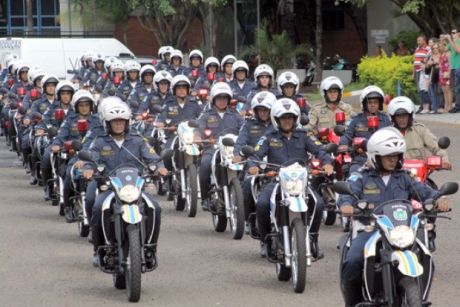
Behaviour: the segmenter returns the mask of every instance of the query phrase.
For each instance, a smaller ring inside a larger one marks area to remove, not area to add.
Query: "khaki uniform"
[[[404,136],[406,143],[406,148],[405,159],[421,159],[426,161],[429,156],[433,155],[437,155],[441,156],[444,162],[449,162],[448,156],[446,151],[439,148],[437,143],[438,139],[426,126],[420,123],[414,122],[412,126],[407,130]]]
[[[326,128],[333,129],[336,125],[335,118],[335,114],[337,111],[341,111],[345,113],[345,118],[346,122],[350,122],[352,115],[352,106],[341,101],[337,106],[335,111],[328,107],[326,103],[313,107],[309,115],[309,124],[305,127],[309,130],[313,131],[316,135],[319,128]]]

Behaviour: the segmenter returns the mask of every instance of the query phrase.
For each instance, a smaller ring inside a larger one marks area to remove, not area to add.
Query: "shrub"
[[[406,56],[402,57],[398,56],[387,57],[385,56],[380,58],[372,57],[363,57],[358,65],[358,73],[360,82],[369,85],[376,85],[382,88],[385,93],[395,96],[397,91],[397,81],[399,81],[401,85],[401,95],[410,97],[414,102],[417,101],[417,95],[416,84],[412,77],[413,73],[413,56]]]

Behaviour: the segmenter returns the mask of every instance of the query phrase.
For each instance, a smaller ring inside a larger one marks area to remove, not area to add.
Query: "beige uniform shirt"
[[[438,139],[426,126],[420,123],[414,122],[412,126],[407,130],[404,136],[406,143],[406,153],[404,157],[407,159],[421,159],[426,161],[429,156],[433,155],[437,155],[441,156],[444,162],[449,162],[448,156],[446,151],[439,148],[437,143]]]
[[[350,122],[352,115],[352,106],[341,101],[337,106],[336,110],[332,110],[332,109],[328,107],[326,103],[313,107],[309,115],[309,123],[306,127],[308,130],[313,131],[316,135],[318,128],[326,128],[333,129],[336,125],[335,118],[335,114],[337,111],[341,111],[345,113],[345,118],[346,122]]]

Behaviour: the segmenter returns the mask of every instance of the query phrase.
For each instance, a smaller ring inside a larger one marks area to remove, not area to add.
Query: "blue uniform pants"
[[[342,277],[344,281],[353,281],[358,279],[361,277],[364,264],[364,256],[363,251],[366,243],[369,239],[375,232],[366,232],[362,231],[364,232],[359,233],[356,238],[352,240],[352,243],[348,252],[345,260],[342,267]]]

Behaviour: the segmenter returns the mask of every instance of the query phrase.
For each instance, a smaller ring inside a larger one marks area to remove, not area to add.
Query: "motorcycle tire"
[[[188,190],[186,198],[186,208],[185,208],[188,217],[195,217],[197,212],[198,193],[197,180],[196,182],[197,174],[196,165],[192,164],[188,166],[187,171],[186,178],[187,178],[186,182],[188,185],[187,190]]]
[[[113,277],[113,284],[116,289],[126,289],[126,282],[125,275],[119,274],[114,274]]]
[[[415,279],[408,277],[404,277],[399,281],[398,285],[400,293],[401,304],[396,306],[404,306],[411,307],[422,306],[422,300],[420,291]]]
[[[243,196],[241,185],[238,179],[234,178],[230,184],[230,198],[231,216],[228,217],[230,224],[230,230],[232,234],[232,238],[236,240],[241,239],[244,234],[245,220],[245,212]]]
[[[337,212],[336,214],[335,210],[326,210],[325,213],[326,216],[324,220],[324,224],[330,226],[334,225],[336,220]]]
[[[227,224],[227,218],[225,214],[212,214],[212,220],[215,232],[223,232],[226,230]]]
[[[78,226],[79,236],[82,237],[88,237],[90,229],[90,226],[88,225],[84,225],[84,224],[83,220],[82,220],[78,222]]]
[[[287,267],[282,263],[276,263],[276,271],[277,277],[279,281],[289,281],[291,278],[291,269]]]
[[[182,190],[178,189],[175,192],[177,193],[174,195],[174,199],[173,201],[176,211],[184,211],[184,210],[186,206],[186,198],[182,198],[181,191]],[[186,183],[187,184],[188,184],[187,180]],[[177,179],[180,180],[180,178]]]
[[[128,225],[126,229],[127,231],[127,242],[124,243],[127,244],[127,256],[125,270],[125,279],[127,291],[128,299],[131,302],[138,302],[140,298],[141,290],[141,248],[140,235],[139,230],[137,225]]]
[[[291,243],[292,255],[291,276],[294,292],[299,293],[303,293],[305,289],[307,271],[306,260],[306,231],[305,226],[302,220],[296,217],[292,222],[291,227]]]

